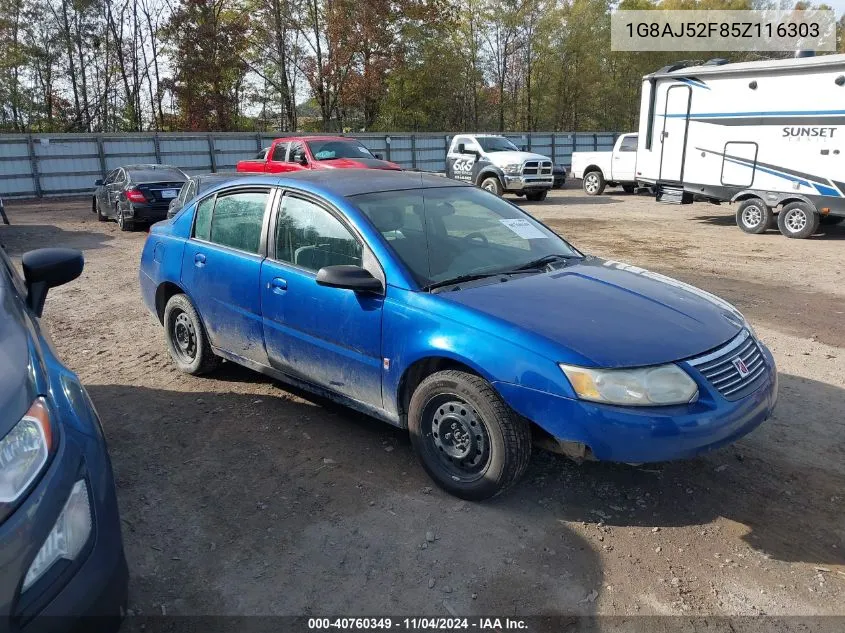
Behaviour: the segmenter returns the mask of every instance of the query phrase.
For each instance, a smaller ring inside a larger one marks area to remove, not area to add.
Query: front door
[[[262,311],[265,343],[270,364],[276,369],[374,407],[382,408],[381,381],[382,370],[381,345],[382,297],[318,285],[315,276],[320,267],[334,265],[362,265],[364,246],[360,240],[333,211],[313,201],[287,194],[281,201],[277,216],[270,258],[264,261],[261,272]]]
[[[264,349],[260,310],[260,276],[265,246],[262,237],[264,223],[268,221],[271,193],[270,189],[241,189],[210,196],[200,202],[197,208],[194,228],[191,239],[187,241],[183,252],[182,281],[204,324],[211,344],[215,347],[249,360],[266,365],[267,359]]]
[[[624,136],[619,146],[618,150],[613,156],[612,176],[615,181],[626,182],[631,182],[636,181],[636,164],[638,140],[638,134],[630,134]]]
[[[662,147],[661,154],[660,181],[683,182],[684,165],[691,98],[691,88],[687,86],[676,85],[671,87],[667,90],[664,113],[664,123],[661,138]]]

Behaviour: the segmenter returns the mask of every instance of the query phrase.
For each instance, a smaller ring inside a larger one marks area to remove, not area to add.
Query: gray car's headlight
[[[633,369],[595,369],[563,364],[559,364],[579,398],[602,403],[632,406],[658,406],[689,403],[695,400],[698,394],[697,385],[688,374],[675,364]]]
[[[38,398],[22,418],[0,441],[0,504],[12,504],[24,493],[46,465],[52,445],[52,433],[48,410],[43,398]]]
[[[522,164],[508,164],[503,167],[504,173],[510,175],[518,175],[521,171]]]

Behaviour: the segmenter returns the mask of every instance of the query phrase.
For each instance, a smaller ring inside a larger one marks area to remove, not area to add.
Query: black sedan
[[[192,200],[212,187],[225,182],[253,175],[249,173],[229,172],[219,172],[215,173],[200,174],[192,176],[183,184],[178,196],[171,201],[167,213],[167,218],[172,218],[186,205]]]
[[[176,166],[151,164],[121,166],[109,173],[105,180],[96,180],[91,210],[96,213],[100,221],[115,219],[122,231],[132,231],[137,224],[149,224],[165,219],[170,202],[177,197],[188,176]]]

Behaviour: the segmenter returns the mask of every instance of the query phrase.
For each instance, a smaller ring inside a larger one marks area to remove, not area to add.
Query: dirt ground
[[[138,614],[445,615],[615,614],[750,615],[845,614],[845,239],[845,225],[808,240],[788,240],[773,230],[763,236],[746,236],[734,224],[732,209],[700,203],[682,207],[656,204],[651,198],[615,193],[590,199],[571,185],[541,203],[524,206],[584,251],[659,271],[711,291],[738,305],[772,349],[780,370],[780,398],[775,417],[733,446],[696,460],[638,467],[599,463],[581,465],[537,450],[525,480],[503,497],[479,505],[460,501],[434,488],[414,459],[404,432],[229,364],[210,377],[192,378],[173,370],[158,322],[142,307],[136,275],[145,232],[120,233],[114,223],[98,223],[87,200],[6,204],[12,226],[0,226],[0,238],[14,256],[40,246],[72,246],[85,251],[86,267],[80,280],[50,292],[45,317],[61,357],[83,378],[102,417],[115,467],[131,581],[130,610]]]

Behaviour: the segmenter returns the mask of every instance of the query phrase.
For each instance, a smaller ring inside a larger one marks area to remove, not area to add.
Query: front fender
[[[544,349],[541,343],[533,342],[531,333],[523,333],[490,317],[439,299],[437,294],[409,291],[391,287],[384,305],[382,333],[384,366],[383,379],[383,399],[385,411],[398,416],[400,407],[400,385],[408,369],[420,360],[431,358],[447,359],[465,365],[490,383],[508,383],[565,397],[575,397],[555,360],[539,351]]]

